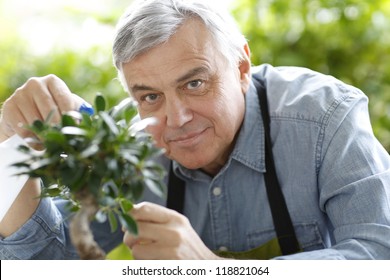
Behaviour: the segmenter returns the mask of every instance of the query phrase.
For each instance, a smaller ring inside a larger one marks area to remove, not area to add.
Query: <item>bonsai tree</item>
[[[75,212],[70,221],[70,238],[82,259],[105,259],[105,254],[94,240],[90,227],[90,222],[94,219],[100,222],[109,221],[112,231],[117,230],[118,222],[132,233],[137,234],[137,224],[129,214],[134,202],[140,198],[145,187],[149,189],[160,196],[164,196],[164,187],[161,182],[164,175],[164,169],[152,160],[162,152],[153,145],[150,135],[142,131],[153,119],[137,120],[137,111],[134,103],[131,99],[126,99],[113,108],[106,110],[106,102],[102,95],[98,94],[95,99],[95,113],[91,114],[72,111],[62,115],[61,123],[55,124],[50,124],[51,115],[44,121],[37,120],[28,127],[37,137],[27,140],[29,145],[19,146],[20,150],[28,155],[28,160],[14,165],[25,168],[21,174],[26,174],[31,177],[38,177],[43,179],[42,197],[59,197],[68,200],[70,209]],[[28,146],[39,147],[41,149],[32,149]]]

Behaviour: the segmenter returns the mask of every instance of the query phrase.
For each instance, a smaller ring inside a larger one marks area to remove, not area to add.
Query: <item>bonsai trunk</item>
[[[105,253],[95,241],[92,232],[90,228],[90,223],[98,210],[98,207],[95,199],[93,195],[88,192],[87,188],[84,188],[76,194],[76,198],[78,199],[81,205],[80,209],[72,218],[70,222],[70,236],[72,243],[75,247],[79,254],[81,259],[98,260],[105,259]]]

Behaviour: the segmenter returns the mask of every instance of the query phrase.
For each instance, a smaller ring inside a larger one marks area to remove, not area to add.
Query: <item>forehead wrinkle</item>
[[[152,91],[156,90],[152,87],[146,85],[140,84],[136,84],[132,86],[129,89],[131,93],[134,93],[138,91]]]
[[[208,71],[210,70],[206,67],[204,66],[200,66],[189,70],[188,72],[181,76],[174,82],[179,83],[180,83],[189,79],[195,76],[201,74],[210,72]]]

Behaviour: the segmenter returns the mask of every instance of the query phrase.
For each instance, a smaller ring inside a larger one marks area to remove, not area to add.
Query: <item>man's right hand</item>
[[[24,127],[30,124],[37,119],[44,120],[53,110],[53,116],[51,120],[54,123],[59,122],[62,113],[72,110],[76,110],[80,107],[84,100],[71,92],[65,83],[60,79],[54,75],[37,78],[31,78],[22,86],[15,91],[4,103],[2,107],[2,113],[0,119],[0,143],[15,134],[17,134],[23,138],[31,136],[31,133]]]

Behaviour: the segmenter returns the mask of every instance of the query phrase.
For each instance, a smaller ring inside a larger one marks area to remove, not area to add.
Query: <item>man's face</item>
[[[123,65],[123,71],[129,91],[138,103],[138,108],[141,118],[154,117],[159,122],[155,125],[147,127],[147,131],[151,133],[158,147],[164,148],[168,157],[177,161],[187,168],[194,169],[200,168],[210,174],[216,174],[225,163],[234,145],[235,137],[243,120],[245,108],[244,94],[248,87],[250,62],[243,67],[241,63],[235,67],[229,66],[225,58],[218,52],[211,36],[202,23],[197,20],[188,20],[167,42],[156,47]]]

